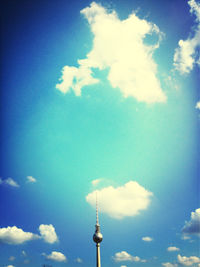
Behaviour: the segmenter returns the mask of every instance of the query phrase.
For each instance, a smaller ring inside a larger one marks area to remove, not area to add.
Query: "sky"
[[[200,222],[199,169],[200,80],[200,2],[196,0],[165,0],[161,1],[149,0],[105,0],[97,2],[75,0],[71,1],[65,0],[21,1],[7,0],[1,3],[1,82],[0,181],[0,267],[38,267],[43,265],[59,267],[65,266],[76,267],[95,266],[95,244],[92,239],[96,223],[95,202],[98,195],[99,219],[103,240],[101,244],[101,261],[103,267],[129,267],[133,266],[158,267],[200,266]]]

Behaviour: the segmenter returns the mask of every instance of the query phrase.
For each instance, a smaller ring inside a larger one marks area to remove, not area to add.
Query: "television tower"
[[[96,244],[96,267],[101,267],[100,250],[100,242],[103,240],[103,236],[100,231],[100,227],[98,217],[98,209],[97,196],[97,192],[96,194],[96,219],[95,232],[93,236],[93,240]]]

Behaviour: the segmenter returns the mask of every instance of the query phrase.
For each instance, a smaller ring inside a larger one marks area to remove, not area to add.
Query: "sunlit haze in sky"
[[[97,2],[74,0],[25,1],[3,0],[1,8],[2,25],[1,30],[1,112],[0,229],[0,267],[38,267],[44,265],[58,267],[91,267],[96,265],[95,254],[95,244],[92,239],[95,228],[96,217],[95,208],[97,194],[99,209],[99,220],[103,237],[101,245],[101,257],[102,267],[163,267],[174,267],[185,266],[200,267],[200,222],[199,169],[200,80],[200,0],[122,0],[104,0]]]

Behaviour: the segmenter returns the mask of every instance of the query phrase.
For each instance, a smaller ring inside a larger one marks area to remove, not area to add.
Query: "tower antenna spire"
[[[98,194],[96,190],[96,225],[99,225],[98,210]]]
[[[100,243],[103,239],[103,235],[101,234],[100,229],[98,214],[98,207],[97,194],[97,190],[96,192],[96,219],[95,232],[93,236],[93,240],[96,244],[96,267],[101,267],[100,250]]]

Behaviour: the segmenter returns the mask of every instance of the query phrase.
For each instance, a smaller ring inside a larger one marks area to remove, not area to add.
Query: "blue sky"
[[[90,2],[90,1],[17,1],[9,0],[2,3],[1,51],[2,55],[1,108],[0,235],[0,267],[41,266],[45,264],[53,266],[95,266],[95,245],[92,239],[95,222],[95,197],[97,189],[100,213],[99,218],[104,239],[101,246],[102,266],[112,266],[121,267],[138,266],[157,267],[200,266],[199,243],[200,230],[199,187],[199,122],[200,110],[199,79],[200,57],[199,53],[200,41],[200,2],[193,0],[158,1],[136,0]]]

